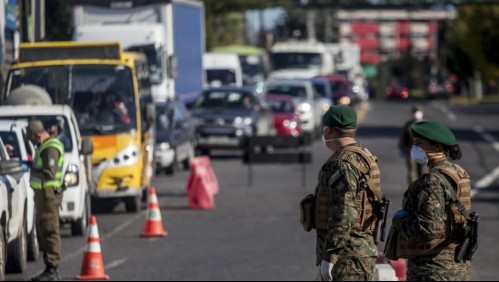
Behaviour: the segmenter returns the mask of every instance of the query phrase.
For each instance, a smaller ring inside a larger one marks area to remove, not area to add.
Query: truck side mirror
[[[84,139],[82,142],[81,156],[82,155],[86,155],[84,156],[92,155],[94,150],[93,143],[90,139]]]
[[[171,55],[168,58],[169,73],[169,77],[172,79],[176,79],[177,75],[177,59],[175,56]]]
[[[146,106],[146,109],[145,116],[148,124],[151,125],[155,123],[156,117],[156,110],[155,105],[151,103]]]

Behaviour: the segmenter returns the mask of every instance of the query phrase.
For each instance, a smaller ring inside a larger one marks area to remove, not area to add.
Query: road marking
[[[124,259],[114,261],[104,266],[106,267],[103,267],[107,270],[109,270],[117,267],[123,264],[128,261],[128,258],[124,258]]]
[[[473,197],[479,193],[481,189],[482,190],[487,188],[495,182],[499,177],[499,167],[497,167],[497,168],[487,175],[485,176],[476,183],[473,188],[471,192],[471,197]],[[495,150],[499,152],[499,143],[492,135],[488,133],[480,126],[475,126],[474,131],[478,133],[481,137],[492,145],[495,149]]]
[[[114,230],[107,234],[101,239],[101,243],[109,239],[117,234],[134,223],[136,221],[141,218],[145,217],[145,212],[141,212],[136,215],[123,223],[114,229]],[[66,257],[65,257],[61,260],[61,264],[65,263],[80,255],[85,251],[85,247],[83,247],[78,250],[70,254]]]
[[[492,135],[488,133],[480,126],[475,126],[474,128],[475,132],[476,132],[481,135],[481,137],[492,145],[495,149],[495,150],[499,152],[499,143]]]
[[[482,190],[487,188],[495,182],[499,177],[499,167],[496,168],[496,169],[489,174],[485,176],[476,183],[473,188],[471,192],[471,197],[473,197],[479,193],[481,189]]]
[[[446,105],[439,103],[435,102],[431,104],[431,105],[439,110],[445,114],[449,119],[450,120],[454,122],[457,121],[457,117]]]

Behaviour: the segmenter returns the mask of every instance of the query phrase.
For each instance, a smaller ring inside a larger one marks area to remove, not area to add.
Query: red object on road
[[[148,197],[148,203],[146,225],[145,223],[144,232],[139,236],[144,237],[166,237],[167,233],[164,229],[159,205],[155,188],[151,187]]]
[[[382,252],[378,252],[378,256],[376,262],[376,264],[382,264],[386,263],[390,264],[395,271],[398,281],[406,281],[406,273],[407,269],[406,266],[406,261],[405,259],[391,260],[386,258]]]
[[[273,113],[274,125],[275,130],[277,135],[288,136],[292,136],[296,137],[302,134],[301,122],[297,113],[297,104],[293,97],[282,95],[268,94],[266,99]]]
[[[212,209],[215,207],[214,196],[219,193],[219,188],[218,181],[211,166],[210,158],[206,156],[202,156],[194,159],[191,163],[191,174],[186,188],[189,199],[189,207],[192,209]]]
[[[84,256],[82,265],[81,274],[75,278],[79,280],[109,280],[109,276],[105,274],[100,244],[99,234],[97,224],[96,217],[92,216],[90,220],[90,224],[88,230],[86,249]]]

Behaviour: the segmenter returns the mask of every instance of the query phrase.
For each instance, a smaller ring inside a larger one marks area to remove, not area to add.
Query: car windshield
[[[33,115],[0,117],[0,120],[5,120],[14,122],[16,121],[20,121],[25,124],[27,124],[32,120],[39,120],[43,123],[45,128],[50,135],[59,139],[63,145],[65,152],[72,152],[73,148],[73,137],[69,125],[68,121],[65,116],[55,115],[39,115],[33,114]],[[9,138],[9,134],[13,134],[13,132],[2,132],[0,135],[4,141],[5,145],[9,144],[14,145],[6,140],[14,140],[14,136],[17,145],[17,151],[19,151],[19,141],[15,135]],[[6,137],[3,137],[5,133]]]
[[[82,135],[116,134],[136,129],[136,107],[134,95],[134,89],[131,69],[122,65],[71,65],[69,66],[54,66],[34,67],[15,70],[11,72],[8,93],[18,87],[29,84],[37,85],[45,89],[51,97],[54,104],[70,104],[77,117]]]
[[[143,46],[135,46],[128,48],[129,51],[138,52],[145,54],[146,55],[150,73],[150,78],[151,84],[161,84],[162,80],[163,80],[162,63],[161,51],[153,45],[147,45]]]
[[[269,99],[267,102],[272,112],[276,113],[293,114],[295,111],[294,104],[290,101],[286,100]]]
[[[0,131],[0,137],[4,143],[6,149],[8,154],[11,159],[13,158],[22,159],[20,145],[19,141],[15,132],[7,131]]]
[[[250,93],[236,91],[214,90],[205,92],[199,97],[196,103],[196,108],[219,108],[250,109],[253,103],[252,98]]]
[[[272,70],[291,69],[305,69],[318,70],[322,68],[322,61],[321,54],[317,53],[296,53],[291,52],[287,53],[272,53],[271,58]]]
[[[269,85],[267,88],[267,93],[272,94],[277,94],[295,97],[300,98],[307,98],[306,89],[304,86],[299,86],[279,85]]]
[[[231,69],[208,69],[210,70],[206,70],[207,81],[209,85],[213,82],[217,81],[222,85],[227,85],[234,84],[236,83],[236,79],[235,70]]]

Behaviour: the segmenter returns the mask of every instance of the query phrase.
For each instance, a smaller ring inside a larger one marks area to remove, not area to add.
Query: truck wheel
[[[40,248],[39,243],[37,237],[37,231],[35,221],[36,223],[35,217],[34,220],[33,227],[31,233],[28,234],[28,252],[27,257],[28,255],[28,261],[36,261],[39,259],[40,253]]]
[[[74,222],[71,223],[71,232],[73,236],[82,236],[84,235],[87,228],[90,216],[91,210],[90,201],[90,197],[88,193],[87,193],[85,197],[85,201],[83,213],[81,218],[80,218]]]
[[[7,255],[6,248],[7,250],[6,244],[6,240],[2,225],[1,227],[0,225],[0,281],[5,281],[5,277],[6,261]]]
[[[132,197],[128,197],[124,198],[125,205],[126,207],[126,211],[130,213],[138,213],[141,209],[141,197],[139,196],[134,196]]]
[[[7,264],[7,272],[18,273],[22,273],[26,271],[27,267],[27,252],[28,246],[27,248],[28,243],[26,223],[26,219],[23,219],[22,227],[20,236],[16,239],[10,244],[8,246],[8,256],[9,258]]]

